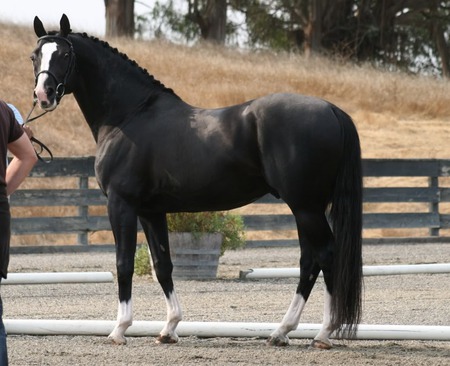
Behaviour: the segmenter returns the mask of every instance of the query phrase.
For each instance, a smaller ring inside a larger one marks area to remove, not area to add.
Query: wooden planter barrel
[[[205,233],[199,236],[195,236],[190,233],[182,233],[174,232],[169,234],[169,239],[171,256],[174,267],[173,272],[173,278],[181,280],[207,280],[216,278],[222,242],[222,235],[217,233]]]

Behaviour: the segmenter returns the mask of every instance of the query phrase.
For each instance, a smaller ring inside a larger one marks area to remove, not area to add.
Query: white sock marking
[[[271,334],[271,337],[285,338],[288,333],[292,330],[297,328],[300,318],[302,312],[305,304],[306,303],[303,297],[299,294],[295,294],[291,303],[288,310],[283,318],[281,323],[279,327]]]
[[[319,340],[330,345],[331,345],[331,340],[330,342],[329,338],[332,332],[331,325],[331,296],[329,292],[325,288],[324,299],[324,305],[323,320],[321,329],[317,335],[314,339]]]
[[[167,314],[167,322],[162,331],[161,332],[161,336],[168,336],[173,337],[176,339],[178,338],[175,332],[176,327],[182,318],[182,312],[181,307],[174,289],[168,298],[166,298]]]

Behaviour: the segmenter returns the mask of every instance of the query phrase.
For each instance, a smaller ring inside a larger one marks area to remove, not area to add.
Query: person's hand
[[[25,125],[24,124],[23,128],[29,139],[31,139],[33,136],[33,132],[31,128],[29,126]]]

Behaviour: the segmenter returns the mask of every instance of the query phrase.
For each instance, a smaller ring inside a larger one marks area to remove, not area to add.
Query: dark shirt
[[[0,277],[6,278],[9,261],[10,227],[10,218],[9,205],[7,195],[5,175],[6,177],[6,171],[7,145],[21,137],[24,132],[22,127],[15,119],[13,111],[2,101],[0,101]]]
[[[0,196],[6,196],[6,183],[5,179],[6,173],[7,145],[21,137],[24,132],[22,127],[16,120],[13,111],[9,108],[5,102],[0,101]]]

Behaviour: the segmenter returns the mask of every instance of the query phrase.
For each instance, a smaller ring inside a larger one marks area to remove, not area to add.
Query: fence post
[[[437,177],[429,177],[428,180],[428,185],[429,187],[438,189],[439,185],[439,178]],[[430,210],[430,212],[435,213],[439,216],[439,200],[436,202],[432,202],[429,204]],[[430,228],[429,232],[430,236],[435,237],[439,237],[440,233],[440,228]]]
[[[88,245],[88,234],[89,233],[86,232],[78,234],[78,244],[81,245]],[[78,215],[87,221],[88,217],[88,206],[79,206],[78,211]],[[89,179],[88,176],[81,176],[79,179],[79,188],[82,189],[87,189],[88,187],[88,183]]]

